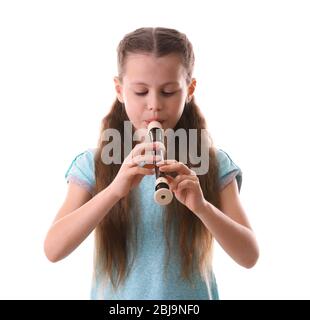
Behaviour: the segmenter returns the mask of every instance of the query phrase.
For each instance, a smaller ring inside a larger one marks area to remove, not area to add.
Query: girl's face
[[[175,54],[167,55],[159,58],[149,54],[131,54],[127,56],[122,81],[117,77],[114,78],[115,86],[118,98],[120,102],[124,103],[126,112],[135,129],[147,128],[148,123],[152,120],[156,120],[161,122],[163,129],[174,128],[181,116],[184,108],[185,103],[189,101],[193,95],[196,83],[195,78],[188,86],[186,82],[186,73],[179,56]]]

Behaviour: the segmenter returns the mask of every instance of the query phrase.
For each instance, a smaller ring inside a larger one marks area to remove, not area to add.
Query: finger
[[[196,170],[191,169],[182,162],[180,160],[179,162],[176,160],[171,159],[167,160],[169,159],[166,159],[162,160],[158,162],[157,161],[157,166],[159,167],[163,167],[169,165],[176,164],[180,163],[178,164],[182,164],[187,168],[188,168],[191,175],[197,175],[195,171]]]
[[[170,189],[173,189],[174,182],[174,178],[168,175],[165,175],[165,177],[168,181],[168,182]]]
[[[178,184],[185,180],[196,181],[196,178],[194,176],[188,175],[178,175],[174,180],[172,183],[172,188],[177,188]]]
[[[195,181],[191,180],[184,180],[180,182],[175,189],[176,190],[177,188],[177,191],[182,191],[182,190],[195,187],[196,184]]]
[[[159,166],[171,164],[179,162],[178,161],[174,159],[165,159],[161,161],[158,163]]]
[[[174,182],[174,178],[168,175],[165,175],[166,180],[167,179],[169,183],[173,183]]]
[[[128,157],[126,158],[125,163],[131,167],[138,165],[141,167],[142,167],[146,164],[153,164],[161,160],[161,157],[158,155],[155,156],[154,154],[141,154],[143,155],[138,155],[132,158]]]
[[[191,173],[191,175],[197,177],[198,179],[197,174],[194,170],[190,169]]]
[[[139,175],[137,174],[144,175],[150,175],[155,174],[155,170],[150,168],[144,168],[137,166],[130,168],[131,174],[134,175]]]
[[[184,179],[188,179],[194,181],[198,180],[197,179],[197,178],[191,175],[179,175],[173,180],[177,183],[178,183],[184,180]]]
[[[160,160],[161,158],[160,156],[148,155],[137,155],[139,156],[135,156],[129,163],[130,168],[131,167],[135,166],[139,165],[137,166],[143,167],[147,164],[153,164]]]
[[[174,171],[179,173],[180,174],[185,174],[190,175],[192,174],[192,170],[189,169],[184,163],[175,161],[177,162],[171,162],[167,164],[161,165],[160,162],[155,165],[158,165],[160,170],[160,171],[167,172],[169,172]]]
[[[165,146],[162,142],[158,141],[154,142],[149,142],[141,143],[137,144],[133,150],[131,152],[132,156],[130,157],[133,158],[136,156],[146,154],[152,155],[152,151],[160,151],[164,152],[166,151]]]

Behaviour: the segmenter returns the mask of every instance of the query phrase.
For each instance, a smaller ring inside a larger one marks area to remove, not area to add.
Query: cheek
[[[185,103],[185,99],[182,98],[184,97],[178,97],[173,101],[172,108],[170,108],[170,111],[171,115],[181,115],[184,109]]]
[[[143,98],[143,97],[138,96],[133,93],[130,93],[125,96],[124,95],[124,100],[126,101],[128,105],[134,106],[140,108],[142,108],[145,102]]]
[[[125,110],[128,117],[132,124],[135,128],[136,129],[141,126],[142,117],[143,113],[143,105],[142,105],[131,99],[125,100],[124,98],[125,106]]]
[[[184,108],[183,106],[178,106],[178,107],[174,109],[170,109],[170,111],[168,115],[167,114],[167,118],[169,122],[169,127],[171,128],[175,127],[175,126],[181,117],[183,112]]]
[[[137,121],[137,118],[138,120],[140,113],[141,115],[141,112],[137,112],[137,108],[134,105],[126,104],[126,108],[125,108],[127,115],[131,121]]]

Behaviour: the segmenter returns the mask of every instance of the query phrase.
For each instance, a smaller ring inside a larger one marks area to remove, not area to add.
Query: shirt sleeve
[[[242,183],[242,173],[241,169],[237,166],[226,152],[221,149],[217,149],[217,157],[219,168],[219,178],[220,190],[222,190],[231,182],[236,178],[239,192],[240,192]]]
[[[89,193],[93,195],[95,183],[94,166],[94,149],[88,149],[78,155],[74,158],[65,174],[65,178],[68,184],[69,181],[79,185],[86,189]]]

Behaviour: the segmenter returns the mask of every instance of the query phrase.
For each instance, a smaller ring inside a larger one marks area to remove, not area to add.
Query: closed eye
[[[163,92],[161,93],[165,96],[170,96],[176,93],[177,92]]]
[[[161,94],[165,96],[170,96],[176,93],[177,92],[162,92]],[[143,96],[147,94],[149,92],[135,92],[135,94],[139,96]]]

